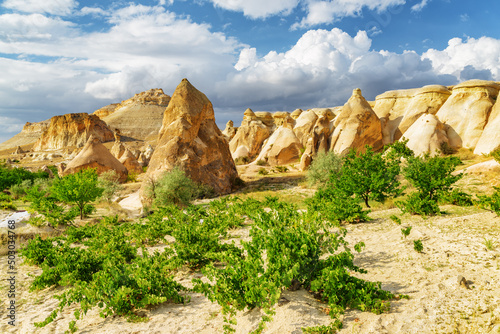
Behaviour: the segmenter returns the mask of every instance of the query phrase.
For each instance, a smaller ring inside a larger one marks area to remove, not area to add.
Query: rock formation
[[[121,141],[115,141],[110,151],[110,152],[116,159],[120,159],[123,154],[124,154],[126,149],[124,145]]]
[[[311,110],[307,110],[309,111],[302,112],[299,117],[295,121],[295,125],[293,129],[295,134],[304,147],[305,147],[308,140],[312,135],[313,129],[315,125],[318,118],[317,114]]]
[[[104,145],[100,141],[97,137],[91,136],[79,154],[70,162],[68,164],[64,170],[60,171],[60,176],[62,176],[77,172],[82,169],[92,168],[96,168],[98,175],[109,170],[115,170],[119,176],[120,182],[125,182],[128,174],[127,170],[123,164],[114,157]]]
[[[403,118],[409,104],[418,89],[409,89],[407,90],[402,90],[388,91],[376,97],[375,106],[373,109],[375,113],[379,118],[382,125],[383,143],[385,145],[389,144],[395,141],[395,138],[400,138],[402,134],[399,130],[398,127]]]
[[[105,116],[106,111],[102,112],[102,108],[94,112],[93,114],[102,115],[101,119],[107,123],[110,129],[119,129],[121,136],[129,137],[136,140],[144,140],[156,137],[161,126],[164,112],[170,100],[170,96],[164,94],[163,89],[153,89],[137,94],[133,97],[120,103],[110,113]]]
[[[136,157],[129,149],[125,149],[125,151],[119,160],[126,168],[129,174],[133,173],[135,174],[139,174],[143,172],[141,164],[139,162]]]
[[[102,142],[105,142],[114,140],[114,135],[104,122],[94,115],[90,115],[86,113],[76,113],[72,114],[67,114],[60,116],[55,116],[50,119],[50,124],[39,139],[35,144],[33,149],[36,151],[51,149],[61,149],[70,146],[75,146],[80,147],[84,145],[92,135],[97,138]]]
[[[233,183],[237,176],[237,171],[226,140],[216,124],[212,104],[206,96],[195,88],[187,79],[183,79],[177,87],[165,112],[157,146],[152,156],[147,173],[151,178],[156,178],[165,171],[170,171],[176,166],[185,171],[187,176],[196,182],[202,183],[212,187],[217,194],[225,194],[231,192]]]
[[[251,162],[259,153],[265,140],[269,137],[271,132],[268,126],[267,126],[260,120],[256,117],[247,119],[238,129],[235,135],[229,143],[229,147],[232,154],[233,159],[248,157]]]
[[[418,120],[407,130],[401,139],[402,140],[408,139],[407,147],[414,151],[415,155],[419,156],[429,152],[432,156],[440,154],[440,149],[443,142],[448,143],[446,131],[447,126],[440,122],[436,116],[431,114],[422,114]]]
[[[497,100],[493,107],[489,116],[488,121],[475,147],[474,154],[480,155],[481,154],[487,154],[499,148],[500,148],[500,104]]]
[[[366,145],[372,146],[374,150],[378,150],[383,146],[382,139],[382,131],[381,124],[379,119],[368,103],[361,94],[361,89],[354,89],[352,96],[343,107],[341,113],[336,118],[334,124],[335,128],[331,136],[330,150],[339,154],[343,154],[352,148],[364,151]]]
[[[295,120],[297,120],[299,116],[303,113],[303,110],[301,109],[297,109],[293,111],[290,115],[291,118]]]
[[[110,115],[111,114],[118,108],[120,107],[120,103],[115,103],[108,105],[97,110],[93,113],[95,115],[102,119],[103,118]]]
[[[479,141],[487,122],[492,108],[498,95],[500,85],[492,81],[474,80],[469,80],[453,87],[452,94],[436,114],[440,121],[450,126],[448,130],[448,136],[451,147],[456,148],[464,147],[474,149]]]
[[[275,125],[274,120],[273,114],[269,112],[264,112],[260,111],[262,112],[255,112],[255,115],[257,118],[259,120],[271,130],[274,130]]]
[[[259,155],[256,160],[261,160],[266,161],[270,166],[282,165],[299,161],[301,150],[303,146],[291,128],[280,125],[266,142]]]
[[[40,121],[42,122],[33,123],[27,122],[23,127],[22,131],[8,140],[0,144],[0,150],[10,149],[15,147],[29,145],[34,143],[41,137],[43,133],[49,126],[50,120]]]
[[[439,85],[429,85],[417,90],[407,106],[402,119],[395,134],[394,140],[398,140],[415,121],[420,118],[421,115],[426,114],[436,114],[437,112],[450,96],[451,94],[447,87]]]
[[[228,142],[235,136],[238,129],[237,127],[234,127],[234,124],[232,120],[230,120],[226,123],[226,127],[225,128],[222,132],[226,138]]]

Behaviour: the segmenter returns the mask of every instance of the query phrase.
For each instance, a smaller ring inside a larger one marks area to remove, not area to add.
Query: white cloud
[[[419,12],[431,1],[429,0],[422,0],[421,2],[416,4],[411,7],[411,10],[415,12]]]
[[[4,14],[0,16],[0,52],[7,53],[23,53],[29,50],[31,46],[30,42],[41,43],[45,44],[49,41],[65,36],[69,37],[73,35],[72,30],[73,24],[58,18],[50,18],[40,14],[31,14],[27,15],[15,14]],[[36,49],[32,51],[38,52]]]
[[[78,2],[74,0],[5,0],[2,4],[3,7],[24,13],[29,13],[50,14],[63,16],[71,14],[78,5]]]
[[[382,12],[394,7],[405,4],[407,0],[304,0],[306,3],[307,16],[292,26],[292,29],[309,27],[320,24],[331,23],[342,18],[352,16],[358,16],[364,8],[378,12]]]
[[[272,15],[281,14],[287,15],[298,5],[300,0],[254,0],[250,1],[246,0],[211,0],[214,5],[227,10],[243,12],[245,16],[256,19],[257,18],[265,18]]]
[[[432,62],[433,66],[437,73],[444,74],[450,74],[460,78],[462,72],[467,66],[471,66],[476,70],[489,70],[494,80],[500,80],[500,40],[487,37],[482,37],[478,39],[470,38],[464,42],[461,38],[455,38],[450,40],[447,48],[441,51],[440,50],[430,49],[424,53],[422,57],[428,59]]]

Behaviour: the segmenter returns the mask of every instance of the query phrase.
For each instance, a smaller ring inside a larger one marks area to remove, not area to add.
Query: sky
[[[151,88],[161,88],[170,96],[182,79],[186,78],[213,102],[217,124],[222,128],[230,118],[238,125],[246,108],[256,111],[292,111],[297,108],[330,107],[344,105],[354,88],[361,88],[364,97],[370,100],[387,90],[413,88],[431,84],[452,85],[473,78],[500,81],[500,1],[440,0],[144,0],[130,1],[57,0],[0,0],[0,143],[20,132],[24,123],[42,121],[56,115],[80,112],[90,113],[108,104],[119,102]]]

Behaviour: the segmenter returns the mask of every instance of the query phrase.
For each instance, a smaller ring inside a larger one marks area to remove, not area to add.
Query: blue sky
[[[0,7],[0,143],[19,132],[26,121],[32,122],[71,112],[91,112],[107,104],[121,101],[149,88],[162,88],[170,96],[182,78],[186,77],[214,103],[217,124],[221,127],[231,118],[238,125],[245,109],[275,111],[337,106],[345,103],[354,88],[359,87],[368,100],[387,90],[418,87],[429,84],[450,85],[473,78],[500,81],[500,2],[496,0],[478,2],[461,0],[156,0],[103,2],[88,0],[2,0]]]

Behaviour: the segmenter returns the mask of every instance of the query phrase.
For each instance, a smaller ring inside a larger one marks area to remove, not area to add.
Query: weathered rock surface
[[[124,145],[121,141],[115,141],[110,151],[110,152],[116,159],[120,159],[123,154],[125,153],[126,149]]]
[[[145,140],[157,136],[161,126],[164,112],[170,100],[170,96],[164,94],[163,89],[153,89],[137,94],[133,97],[120,103],[112,112],[105,116],[105,112],[100,109],[93,113],[103,115],[102,120],[106,122],[111,130],[119,129],[121,136],[125,136],[137,140]]]
[[[0,144],[0,150],[11,149],[20,146],[29,145],[34,143],[41,137],[43,133],[49,126],[50,120],[47,120],[39,122],[33,123],[27,122],[23,127],[22,131],[8,140]]]
[[[229,120],[226,124],[226,126],[224,130],[222,132],[229,142],[235,136],[238,129],[238,127],[234,127],[234,124],[232,120]]]
[[[296,122],[293,130],[295,134],[304,147],[306,146],[308,140],[312,135],[314,127],[318,118],[317,114],[311,110],[307,110],[309,111],[302,112],[298,118],[294,121]]]
[[[440,121],[450,126],[448,130],[448,136],[451,147],[456,148],[464,147],[474,149],[479,141],[487,122],[492,108],[498,95],[500,85],[492,81],[474,80],[469,80],[453,87],[452,94],[436,114]]]
[[[352,148],[361,151],[365,151],[365,145],[371,145],[375,151],[383,147],[382,138],[382,132],[381,123],[379,119],[368,103],[361,94],[361,89],[354,89],[352,96],[343,107],[341,113],[336,118],[334,124],[335,128],[331,136],[330,149],[336,153],[343,154]]]
[[[59,171],[60,176],[62,176],[77,172],[80,170],[90,168],[96,168],[98,175],[109,170],[115,170],[120,178],[120,182],[125,182],[128,174],[126,167],[112,155],[108,149],[103,145],[97,137],[91,136],[78,155],[62,170],[62,167]]]
[[[480,155],[481,154],[488,154],[496,149],[500,148],[500,104],[497,99],[491,111],[489,116],[488,121],[478,141],[474,150],[474,154]]]
[[[103,118],[110,115],[111,114],[118,108],[121,106],[120,103],[115,103],[108,105],[101,108],[92,113],[102,119]]]
[[[300,151],[303,147],[303,146],[291,128],[284,126],[279,126],[266,142],[259,155],[256,160],[260,160],[267,161],[270,166],[282,165],[298,161],[300,156]]]
[[[126,168],[129,174],[133,173],[135,174],[139,174],[143,172],[141,164],[139,162],[136,157],[129,149],[125,149],[125,151],[119,160]]]
[[[445,142],[448,144],[448,140],[446,132],[447,126],[440,122],[436,116],[431,114],[422,114],[418,120],[406,131],[401,140],[409,139],[408,140],[407,146],[414,151],[415,155],[419,156],[429,152],[432,156],[440,154],[440,148],[442,143]]]
[[[271,132],[268,126],[267,126],[260,120],[256,119],[251,121],[247,121],[241,125],[235,135],[229,143],[229,147],[232,154],[233,159],[247,157],[252,161],[259,153],[265,140],[270,136]]]
[[[33,149],[36,151],[51,149],[61,149],[70,146],[75,146],[80,147],[84,145],[92,135],[97,138],[102,142],[106,142],[114,140],[114,134],[103,121],[96,116],[85,113],[74,113],[60,116],[55,116],[50,119],[50,123],[48,127],[34,145]]]
[[[212,104],[206,96],[195,88],[187,79],[183,79],[176,89],[164,114],[162,125],[159,134],[158,144],[152,156],[147,173],[151,178],[156,178],[165,171],[171,170],[176,166],[184,170],[189,177],[196,182],[202,183],[211,186],[217,194],[223,194],[231,192],[237,173],[226,139],[216,125]]]

